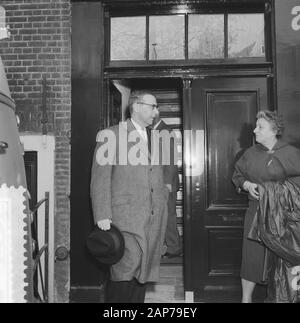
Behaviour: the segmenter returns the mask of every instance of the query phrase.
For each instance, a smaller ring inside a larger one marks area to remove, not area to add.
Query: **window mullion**
[[[146,61],[148,64],[149,60],[149,41],[150,37],[149,33],[150,29],[149,24],[149,15],[147,15],[146,18]]]
[[[185,59],[188,60],[188,31],[189,33],[188,28],[188,14],[185,14],[185,40],[184,44],[185,48]]]
[[[228,58],[228,42],[229,44],[228,39],[229,35],[228,34],[228,14],[225,14],[224,17],[224,55],[225,59]]]

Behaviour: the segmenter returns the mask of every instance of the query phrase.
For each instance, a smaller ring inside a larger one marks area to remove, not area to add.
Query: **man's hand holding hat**
[[[111,222],[113,222],[109,219],[103,219],[105,220],[101,220],[97,222],[97,225],[100,229],[105,231],[110,230],[111,226]]]
[[[86,243],[87,247],[92,256],[94,256],[96,260],[103,264],[112,265],[117,263],[123,256],[125,248],[125,243],[124,238],[120,230],[108,219],[101,221],[106,221],[111,228],[107,230],[101,229],[98,225],[94,227],[93,231],[88,235]]]

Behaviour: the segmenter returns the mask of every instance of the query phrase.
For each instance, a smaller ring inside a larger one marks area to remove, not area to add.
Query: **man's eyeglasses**
[[[137,104],[141,104],[146,105],[152,107],[152,110],[157,109],[159,109],[158,105],[154,104],[150,104],[143,102],[136,102]]]

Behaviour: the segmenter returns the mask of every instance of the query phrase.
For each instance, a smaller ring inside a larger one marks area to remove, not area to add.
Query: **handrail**
[[[48,200],[45,198],[41,200],[34,206],[33,210],[31,210],[32,215],[33,214],[36,213],[36,212],[41,205]]]
[[[41,199],[33,208],[30,212],[32,217],[32,234],[36,239],[36,246],[33,251],[33,252],[37,251],[37,254],[33,254],[33,275],[37,274],[37,281],[34,280],[34,290],[39,301],[46,303],[48,302],[48,255],[49,251],[48,238],[49,216],[49,194],[47,191],[45,194],[45,198]],[[37,215],[38,210],[43,203],[45,203],[45,242],[42,248],[39,247],[38,235],[37,224],[33,216],[35,214]],[[44,277],[43,274],[41,264],[41,258],[44,253],[45,259],[45,266]],[[38,291],[39,281],[41,285],[42,293],[43,298],[42,299]]]
[[[34,273],[37,268],[38,264],[40,261],[40,259],[42,255],[48,247],[48,245],[44,245],[40,250],[39,248],[39,251],[34,260],[33,271]]]
[[[42,288],[43,300],[41,298],[38,291],[38,283],[37,286],[34,286],[34,289],[38,296],[39,300],[43,302],[47,302],[48,297],[47,297],[45,285],[42,272],[40,259],[43,253],[48,249],[48,245],[44,245],[39,251],[34,260],[33,271],[33,273],[35,273],[38,266],[40,276],[41,288]]]

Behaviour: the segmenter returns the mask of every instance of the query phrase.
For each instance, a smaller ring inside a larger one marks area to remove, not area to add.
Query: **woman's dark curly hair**
[[[282,116],[277,114],[277,112],[273,111],[264,110],[257,113],[257,119],[263,118],[271,124],[272,128],[276,133],[276,137],[280,137],[283,135],[284,127],[284,123],[283,118]]]

